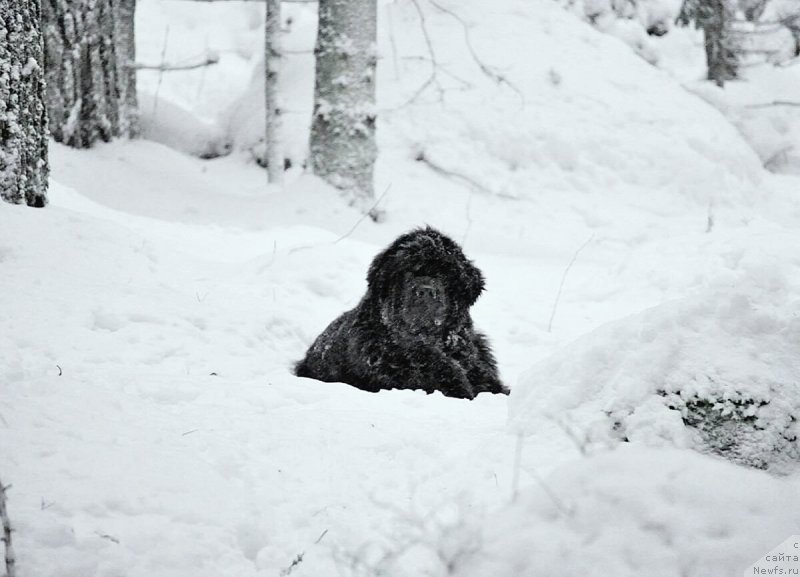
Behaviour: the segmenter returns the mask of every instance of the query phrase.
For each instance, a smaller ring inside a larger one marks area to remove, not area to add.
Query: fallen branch
[[[6,492],[11,486],[3,486],[1,479],[0,481],[0,521],[2,521],[3,531],[3,535],[2,540],[5,545],[5,551],[4,555],[6,572],[6,577],[15,577],[15,557],[12,542],[12,530],[9,518],[7,513],[6,500]]]

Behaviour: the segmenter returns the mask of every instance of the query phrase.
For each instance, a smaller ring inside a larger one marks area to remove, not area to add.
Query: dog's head
[[[464,254],[457,243],[437,230],[427,227],[414,230],[399,237],[373,260],[367,275],[369,293],[382,304],[384,321],[391,324],[399,321],[413,332],[434,333],[444,332],[465,315],[484,289],[484,280],[482,274]]]

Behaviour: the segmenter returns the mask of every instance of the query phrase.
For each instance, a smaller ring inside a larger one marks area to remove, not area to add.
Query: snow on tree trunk
[[[0,0],[0,197],[8,202],[38,207],[46,205],[48,168],[47,155],[47,114],[45,103],[43,60],[43,41],[40,27],[41,11],[40,0]]]
[[[117,67],[120,72],[121,81],[119,83],[120,118],[119,135],[124,137],[131,138],[139,135],[139,126],[138,105],[136,89],[136,70],[133,65],[136,59],[134,18],[135,12],[136,0],[116,0],[117,15],[114,19],[117,42]]]
[[[375,106],[376,40],[377,13],[376,0],[320,0],[318,33],[315,51],[316,57],[315,99],[310,142],[310,162],[312,171],[334,186],[346,192],[352,202],[364,210],[368,208],[374,195],[373,186],[373,169],[376,156],[375,131],[376,112]]]
[[[133,18],[136,0],[44,0],[45,52],[47,91],[51,134],[57,141],[79,148],[87,148],[99,140],[108,141],[117,136],[132,137],[137,131],[135,72],[131,67],[134,59]]]
[[[281,112],[278,101],[278,82],[280,67],[281,50],[280,45],[281,24],[280,15],[280,0],[266,0],[265,50],[265,91],[266,131],[265,135],[266,149],[265,159],[267,164],[268,178],[269,183],[282,183],[283,167],[283,161],[280,144],[280,116]]]

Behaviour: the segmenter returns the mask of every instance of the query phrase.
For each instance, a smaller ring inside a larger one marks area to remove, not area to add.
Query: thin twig
[[[555,316],[567,275],[581,252],[594,238],[594,233],[581,246],[574,254],[571,260],[565,269],[562,275],[556,298],[553,305],[551,315],[548,324],[548,333],[551,332],[553,320]]]
[[[769,103],[751,104],[745,106],[748,108],[764,108],[777,106],[800,107],[800,102],[790,101],[777,100]]]
[[[305,552],[301,552],[295,557],[289,566],[281,570],[280,575],[281,577],[285,577],[291,574],[295,567],[297,567],[303,560]]]
[[[314,544],[319,544],[328,532],[330,530],[326,529],[322,532],[322,533],[317,539]]]
[[[414,102],[430,85],[435,85],[439,93],[439,100],[442,101],[444,91],[439,83],[437,74],[439,65],[435,53],[432,40],[428,30],[425,16],[423,11],[417,0],[411,0],[419,16],[421,29],[423,34],[431,61],[431,71],[429,76],[426,80],[402,106],[408,105]]]
[[[160,89],[163,81],[163,71],[160,71],[156,88],[154,95],[153,108],[153,112],[152,114],[155,119],[156,116],[158,105]],[[164,40],[162,48],[161,57],[161,63],[164,64],[165,62],[167,48],[168,44],[169,32],[169,25],[167,25],[165,29]]]
[[[468,185],[474,190],[483,194],[491,196],[495,196],[512,200],[519,200],[511,195],[503,193],[497,193],[486,187],[467,175],[445,168],[431,160],[422,151],[416,156],[415,160],[423,163],[429,167],[435,172],[443,176],[463,181],[464,183]]]
[[[473,60],[484,74],[498,84],[505,84],[520,97],[523,108],[525,104],[525,98],[523,93],[512,83],[504,76],[488,65],[480,58],[475,50],[471,40],[469,27],[462,17],[450,9],[443,6],[434,0],[428,0],[433,6],[442,12],[449,15],[461,24],[464,34],[465,43]]]
[[[340,237],[335,240],[332,244],[337,244],[337,243],[351,235],[364,219],[369,216],[374,218],[375,213],[374,212],[378,205],[381,201],[387,194],[391,187],[391,182],[384,191],[367,212],[361,216],[361,217],[353,226],[349,231]]]
[[[129,63],[128,67],[137,70],[154,70],[162,72],[177,71],[183,71],[196,69],[214,65],[219,63],[219,57],[215,55],[211,56],[208,56],[204,61],[185,65],[161,63],[161,64],[154,65],[139,63]]]

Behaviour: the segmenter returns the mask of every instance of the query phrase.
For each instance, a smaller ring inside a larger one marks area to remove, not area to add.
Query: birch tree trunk
[[[137,131],[135,72],[130,66],[135,58],[133,37],[135,0],[43,0],[44,6],[47,94],[51,134],[55,140],[77,148],[88,148],[99,140],[108,141],[115,137],[132,137]]]
[[[281,61],[281,47],[280,37],[281,33],[280,0],[266,0],[265,50],[265,94],[266,128],[265,138],[266,146],[265,160],[266,160],[269,182],[278,184],[282,183],[283,169],[283,161],[281,149],[280,130],[280,119],[281,111],[278,101],[278,84]]]
[[[375,130],[376,119],[375,98],[377,10],[376,0],[319,0],[319,21],[316,48],[315,98],[310,141],[310,163],[312,172],[347,194],[351,203],[366,211],[374,198],[373,182],[373,170],[376,157]]]
[[[0,0],[0,197],[8,202],[42,208],[46,203],[48,169],[47,152],[47,111],[45,105],[43,42],[40,25],[41,13],[40,0]]]

